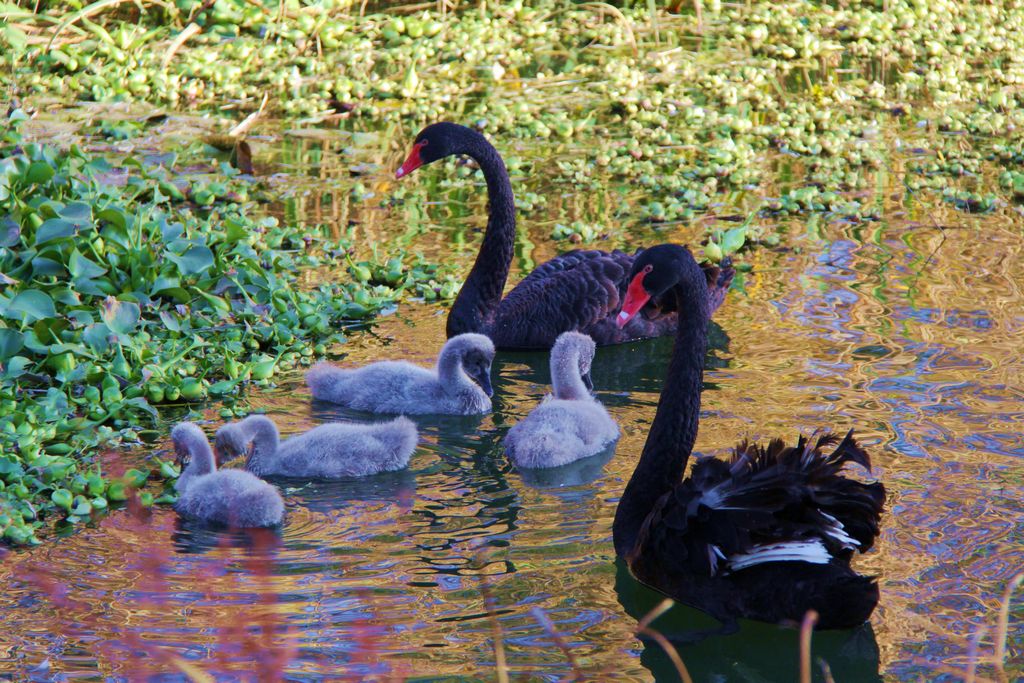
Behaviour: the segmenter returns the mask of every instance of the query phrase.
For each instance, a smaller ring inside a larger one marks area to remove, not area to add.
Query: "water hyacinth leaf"
[[[91,311],[77,309],[79,310],[70,310],[67,314],[68,320],[81,326],[89,325],[95,322],[95,319]]]
[[[124,406],[133,407],[147,414],[154,419],[157,417],[157,411],[145,398],[138,396],[139,397],[131,398],[124,402]]]
[[[92,223],[92,208],[90,204],[83,202],[71,202],[58,211],[58,215],[62,218],[72,223],[77,227],[83,227]]]
[[[86,498],[81,495],[76,495],[73,501],[73,507],[71,511],[73,515],[81,517],[89,515],[92,511],[92,506]]]
[[[109,295],[104,301],[101,311],[101,317],[109,329],[117,335],[127,335],[133,331],[137,325],[140,318],[141,312],[139,305],[132,302],[121,301]]]
[[[55,505],[70,512],[73,499],[71,492],[64,489],[56,489],[51,495],[51,499]]]
[[[0,222],[0,247],[10,247],[18,244],[20,240],[20,236],[21,228],[17,221],[9,216],[5,216]]]
[[[0,328],[0,362],[5,361],[13,356],[24,347],[24,338],[21,332],[7,328]]]
[[[200,274],[213,266],[215,261],[213,252],[209,248],[204,245],[196,245],[179,255],[168,249],[164,254],[167,259],[175,263],[183,276],[196,275]]]
[[[118,207],[111,207],[103,210],[97,213],[97,219],[106,223],[122,231],[126,230],[128,226],[129,220],[125,211]]]
[[[72,277],[76,279],[87,280],[91,280],[106,273],[107,269],[97,264],[84,255],[76,248],[72,252],[69,261],[68,269]]]
[[[51,165],[43,161],[35,161],[25,170],[24,178],[26,182],[34,184],[40,184],[48,182],[54,176],[55,172]]]
[[[50,296],[44,292],[34,289],[29,289],[21,292],[14,297],[8,305],[4,315],[10,319],[20,320],[26,323],[30,323],[40,320],[56,317],[56,312],[54,303]]]
[[[105,353],[111,346],[110,338],[113,334],[110,328],[103,322],[88,325],[82,334],[82,339],[89,347],[93,352],[99,355]]]
[[[0,476],[7,477],[10,482],[14,478],[9,475],[15,475],[15,477],[19,477],[25,472],[20,462],[16,459],[7,455],[2,455],[0,458]]]
[[[728,254],[738,251],[745,244],[746,230],[746,226],[742,226],[730,229],[725,232],[721,240],[720,246],[723,253]]]
[[[33,276],[36,277],[50,277],[48,276],[60,277],[64,275],[66,271],[62,263],[54,259],[43,257],[36,257],[31,260]]]
[[[169,329],[175,332],[179,332],[183,329],[178,319],[174,315],[167,311],[161,311],[159,315],[161,322]]]
[[[54,240],[67,238],[74,235],[76,226],[73,222],[60,218],[52,218],[43,222],[36,231],[35,246],[47,243]]]
[[[28,43],[28,35],[16,27],[5,22],[0,29],[0,35],[5,43],[9,46],[13,53],[23,53]]]

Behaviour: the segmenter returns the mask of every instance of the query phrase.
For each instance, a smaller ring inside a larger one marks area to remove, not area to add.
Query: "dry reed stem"
[[[1006,588],[1003,595],[998,616],[996,630],[994,636],[995,641],[994,662],[998,672],[1005,675],[1004,662],[1006,655],[1006,644],[1008,636],[1009,616],[1010,601],[1014,592],[1024,581],[1024,573],[1019,573],[1011,579]]]
[[[194,23],[189,23],[187,27],[179,33],[177,37],[172,42],[162,60],[162,68],[167,69],[175,54],[187,40],[197,33],[201,32],[201,27]]]
[[[818,620],[818,613],[812,609],[807,611],[801,624],[799,644],[800,652],[800,683],[811,683],[811,639],[814,626]]]
[[[147,2],[159,5],[165,9],[170,10],[174,8],[163,0],[100,0],[87,6],[73,14],[58,25],[46,46],[45,51],[49,52],[53,43],[60,34],[68,27],[82,19],[93,15],[109,7],[130,2],[138,5]]]
[[[976,683],[976,676],[978,661],[978,653],[980,646],[980,641],[988,631],[987,627],[981,626],[972,637],[968,651],[968,660],[966,669],[964,675],[964,683]]]
[[[634,32],[631,23],[622,13],[618,8],[604,2],[595,2],[584,2],[578,6],[595,10],[603,14],[609,14],[621,24],[626,30],[629,41],[635,56],[639,53],[638,45],[636,41]]]
[[[250,114],[228,132],[228,136],[234,138],[239,138],[244,136],[252,127],[261,116],[267,104],[269,95],[265,93],[258,109]]]
[[[493,600],[485,574],[480,574],[480,590],[483,600],[485,609],[491,621],[494,644],[496,674],[498,683],[509,683],[508,669],[500,622],[497,617],[496,611],[493,607]]]
[[[822,673],[826,683],[835,683],[834,677],[832,675],[831,670],[827,662],[823,659],[819,658],[818,662],[821,669],[822,669]]]
[[[552,639],[565,656],[574,674],[574,680],[582,682],[586,682],[586,678],[582,673],[574,656],[553,622],[540,607],[534,607],[529,611]]]
[[[688,671],[677,650],[665,636],[649,627],[652,622],[671,608],[675,604],[672,599],[666,598],[643,617],[638,623],[635,633],[639,635],[644,635],[649,637],[659,644],[672,662],[681,680],[685,683],[694,683]]]

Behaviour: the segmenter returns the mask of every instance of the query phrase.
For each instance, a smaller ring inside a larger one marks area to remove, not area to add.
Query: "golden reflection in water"
[[[493,678],[492,628],[480,583],[486,579],[514,677],[532,679],[569,674],[566,659],[530,611],[539,607],[552,619],[588,677],[649,681],[653,652],[633,638],[637,615],[624,605],[609,538],[615,503],[636,462],[652,416],[670,347],[656,341],[625,348],[600,351],[594,384],[624,432],[614,457],[561,486],[513,471],[501,454],[500,436],[547,392],[543,354],[500,354],[495,367],[495,414],[478,418],[419,421],[423,438],[408,472],[368,481],[318,485],[283,482],[289,517],[279,540],[263,547],[233,535],[180,525],[171,510],[158,509],[145,527],[121,511],[57,543],[8,555],[0,567],[6,628],[0,638],[0,672],[22,676],[47,661],[51,671],[130,677],[182,669],[166,652],[213,671],[252,676],[254,658],[265,667],[284,666],[295,679],[416,677]],[[740,438],[794,437],[817,428],[857,429],[891,495],[880,544],[857,567],[881,577],[882,601],[873,622],[884,680],[931,680],[939,664],[965,665],[966,639],[992,618],[1003,586],[1022,565],[1021,387],[1022,261],[1019,226],[998,216],[981,219],[941,210],[880,225],[828,227],[825,240],[807,236],[800,220],[789,223],[788,248],[751,251],[745,292],[733,292],[717,316],[698,450],[721,455]],[[441,188],[438,171],[421,182],[445,201],[421,207],[417,195],[388,210],[351,198],[349,181],[326,203],[314,192],[291,208],[366,241],[393,240],[465,268],[475,255],[485,203],[481,188]],[[351,335],[340,362],[357,364],[384,357],[431,363],[443,340],[444,311],[406,304],[368,333]],[[557,253],[548,236],[553,221],[598,215],[610,222],[614,198],[565,199],[554,193],[543,216],[523,220],[516,271]],[[333,417],[364,417],[311,405],[298,377],[254,398],[291,434]],[[742,659],[754,641],[741,640],[726,653],[684,648],[684,657],[710,659],[727,680],[756,680],[758,662]],[[600,247],[692,239],[697,233],[682,227],[625,226]],[[358,159],[385,166],[401,153],[371,141],[346,151],[348,161],[321,161],[345,168]],[[58,608],[37,580],[47,570],[76,605]],[[1020,673],[1021,609],[1014,606],[1010,646],[1014,672]],[[796,657],[796,635],[775,654]],[[677,620],[700,621],[686,611]]]

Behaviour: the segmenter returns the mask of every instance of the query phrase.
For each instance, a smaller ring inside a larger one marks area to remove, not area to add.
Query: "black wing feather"
[[[854,440],[851,432],[827,455],[822,450],[837,443],[838,438],[827,434],[814,439],[799,438],[795,447],[788,447],[776,438],[765,447],[741,442],[728,462],[714,458],[702,458],[694,464],[691,476],[661,498],[641,530],[633,556],[659,557],[676,565],[674,571],[708,577],[721,570],[721,560],[710,559],[711,548],[717,548],[726,556],[749,552],[754,546],[783,541],[820,540],[835,559],[848,559],[853,552],[828,531],[835,531],[835,519],[842,525],[842,531],[858,542],[857,551],[864,552],[872,546],[878,534],[885,493],[882,483],[864,483],[844,476],[841,471],[848,461],[870,468],[869,456]]]

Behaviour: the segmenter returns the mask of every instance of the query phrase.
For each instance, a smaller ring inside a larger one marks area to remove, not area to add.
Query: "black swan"
[[[485,335],[468,333],[452,337],[443,345],[435,369],[427,369],[405,361],[379,361],[360,368],[343,369],[326,362],[317,363],[305,376],[314,398],[329,401],[355,409],[378,413],[473,415],[489,412],[492,408],[490,373],[495,351],[492,341]]]
[[[706,278],[689,251],[677,245],[659,245],[642,252],[633,264],[628,291],[617,322],[625,325],[649,299],[670,300],[678,312],[678,328],[667,376],[644,449],[617,507],[613,528],[615,552],[625,559],[637,579],[684,603],[703,610],[720,620],[726,630],[734,629],[738,616],[774,623],[799,622],[810,608],[819,612],[818,628],[849,628],[867,621],[879,599],[876,579],[857,574],[849,565],[852,554],[869,550],[877,536],[886,491],[881,483],[865,484],[841,475],[844,464],[854,462],[870,470],[869,458],[849,433],[842,440],[830,435],[800,440],[792,448],[775,439],[765,447],[741,442],[729,461],[708,457],[697,460],[688,479],[681,479],[697,435],[708,320]]]
[[[184,468],[176,484],[179,497],[174,509],[183,517],[240,528],[277,526],[282,521],[284,504],[277,489],[249,472],[234,469],[218,470],[207,438],[201,428],[191,422],[183,422],[173,428],[171,435],[178,461]]]
[[[549,349],[562,331],[580,331],[590,336],[600,346],[670,334],[675,328],[675,314],[665,306],[650,306],[644,314],[623,327],[615,326],[615,316],[626,288],[626,277],[637,254],[628,254],[621,251],[577,250],[567,252],[537,267],[502,299],[513,256],[516,227],[514,197],[505,164],[495,148],[478,132],[457,124],[442,122],[429,125],[418,134],[408,157],[395,174],[399,179],[421,166],[450,155],[463,154],[475,160],[485,176],[490,207],[489,221],[477,259],[452,307],[447,322],[447,336],[476,331],[490,337],[499,349]],[[729,265],[705,267],[711,312],[722,303],[735,272]]]
[[[258,476],[277,476],[330,479],[364,476],[406,468],[419,436],[415,423],[402,415],[388,422],[366,423],[330,423],[321,425],[281,442],[276,424],[265,415],[252,415],[242,420],[224,425],[216,432],[215,443],[218,458],[229,460],[243,453],[247,454],[245,469]]]
[[[604,407],[591,393],[590,368],[596,352],[594,340],[579,332],[563,332],[557,339],[550,353],[552,392],[521,421],[509,429],[504,439],[504,447],[509,458],[518,468],[546,468],[562,466],[580,459],[598,454],[619,437],[619,427]]]

